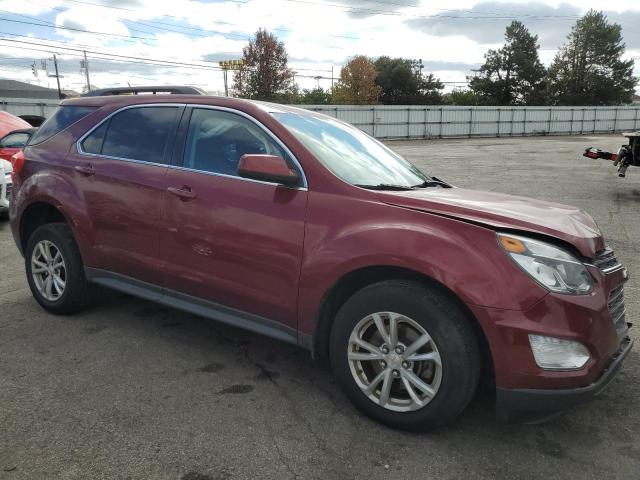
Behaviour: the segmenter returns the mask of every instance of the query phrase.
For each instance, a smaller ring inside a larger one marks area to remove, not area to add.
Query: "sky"
[[[242,49],[258,28],[266,28],[285,43],[291,67],[301,88],[329,87],[348,58],[358,54],[422,59],[425,73],[433,73],[445,83],[447,90],[465,86],[466,78],[481,65],[487,49],[501,47],[506,26],[514,19],[521,21],[539,38],[541,60],[548,65],[579,17],[591,8],[603,11],[610,20],[621,24],[627,48],[626,57],[640,59],[640,0],[497,1],[451,0],[440,2],[421,0],[170,0],[0,0],[0,78],[8,78],[56,88],[52,58],[56,54],[63,89],[81,91],[87,82],[79,64],[86,50],[91,84],[99,87],[183,84],[197,86],[215,94],[224,92],[223,74],[218,65],[219,60],[241,59]],[[35,62],[37,77],[31,71]]]

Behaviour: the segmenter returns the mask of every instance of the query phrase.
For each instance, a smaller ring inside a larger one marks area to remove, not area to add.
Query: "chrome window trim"
[[[294,190],[304,191],[308,191],[307,187],[300,187],[302,186],[294,187],[284,185],[280,183],[254,179],[231,175],[189,168],[180,166],[172,165],[167,165],[169,169],[192,172],[194,173],[237,180],[254,183],[262,184]]]
[[[84,156],[105,158],[117,160],[165,167],[178,170],[190,171],[210,175],[275,186],[280,186],[287,188],[304,191],[308,191],[308,185],[305,173],[299,161],[287,146],[265,126],[249,114],[232,108],[226,107],[199,104],[171,103],[153,103],[151,104],[143,104],[129,105],[121,108],[111,113],[90,129],[76,141],[76,147],[77,153]],[[125,158],[85,152],[82,148],[82,142],[94,131],[116,114],[125,110],[133,108],[137,108],[154,107],[155,106],[190,107],[195,108],[223,111],[239,115],[249,120],[259,128],[289,155],[301,174],[302,185],[298,187],[284,187],[281,183],[263,181],[237,176],[206,171],[168,164],[161,164],[142,160]]]

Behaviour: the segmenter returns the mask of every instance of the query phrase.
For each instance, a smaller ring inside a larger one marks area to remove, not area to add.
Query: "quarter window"
[[[106,130],[109,122],[108,121],[103,123],[88,136],[84,139],[82,143],[82,148],[85,153],[99,154],[102,152],[102,147]]]
[[[195,108],[192,113],[187,135],[183,166],[187,168],[208,172],[237,176],[238,163],[241,157],[246,154],[265,154],[276,155],[286,159],[288,158],[282,148],[275,143],[269,135],[251,121],[237,114],[216,110]]]
[[[44,122],[33,136],[28,144],[32,145],[40,143],[60,132],[89,114],[95,111],[97,107],[73,106],[60,106],[51,117]]]
[[[157,106],[159,107],[140,107],[127,109],[116,114],[110,119],[95,130],[82,141],[82,148],[84,152],[119,158],[135,160],[161,164],[166,163],[164,153],[167,146],[170,134],[176,121],[179,107]]]

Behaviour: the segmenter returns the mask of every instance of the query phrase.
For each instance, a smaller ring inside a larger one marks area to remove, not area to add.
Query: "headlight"
[[[590,292],[593,286],[593,279],[582,262],[566,251],[553,245],[541,241],[528,238],[503,234],[497,234],[499,243],[505,252],[515,261],[518,266],[532,277],[537,282],[551,291],[568,294],[585,294]]]

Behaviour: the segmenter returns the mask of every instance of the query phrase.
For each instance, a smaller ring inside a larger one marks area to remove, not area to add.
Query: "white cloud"
[[[383,55],[422,58],[427,68],[426,73],[435,72],[447,81],[463,80],[471,67],[481,63],[487,48],[497,46],[502,42],[503,21],[497,23],[492,20],[462,20],[448,17],[462,16],[469,10],[486,14],[539,11],[584,13],[589,8],[603,9],[615,16],[614,20],[632,24],[623,26],[634,55],[640,50],[640,30],[633,28],[640,20],[640,3],[635,0],[553,0],[525,1],[450,0],[445,4],[436,4],[427,0],[406,0],[387,4],[365,0],[326,0],[326,4],[343,4],[341,8],[308,1],[266,0],[249,0],[245,3],[225,0],[210,2],[190,0],[110,0],[109,8],[87,5],[81,1],[35,0],[0,0],[0,9],[54,22],[58,26],[102,32],[109,35],[98,35],[62,29],[52,30],[47,37],[88,50],[143,58],[202,64],[204,60],[239,57],[248,38],[260,27],[269,29],[284,41],[300,85],[307,88],[315,86],[317,80],[309,78],[319,74],[329,77],[332,65],[337,78],[340,66],[348,57],[358,54],[373,56]],[[181,83],[197,84],[213,90],[222,90],[222,74],[214,69],[204,70],[125,63],[106,62],[89,52],[93,83],[103,86],[116,84]],[[572,25],[572,20],[559,22],[551,19],[527,23],[533,31],[540,30],[545,49],[557,47]],[[79,89],[83,80],[78,71],[78,57],[58,50],[66,70],[64,83]],[[5,75],[33,80],[29,70],[0,65]],[[46,52],[31,52],[3,48],[3,54],[23,58],[48,56]],[[15,24],[11,32],[27,35],[37,31],[36,37],[43,38],[42,28]],[[541,57],[547,64],[553,58],[554,50],[542,50]],[[106,4],[106,0],[82,0],[88,2]],[[402,7],[400,3],[420,5],[416,7]],[[328,87],[331,81],[322,79],[321,85]],[[388,15],[372,14],[376,11],[388,11]]]

